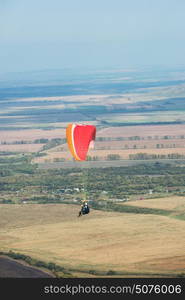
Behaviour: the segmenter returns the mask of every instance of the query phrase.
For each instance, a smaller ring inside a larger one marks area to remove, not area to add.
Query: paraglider
[[[79,216],[78,214],[79,218],[81,215],[88,214],[90,212],[90,208],[89,207],[87,201],[84,200],[81,206],[81,208],[79,212]]]
[[[66,136],[68,147],[73,157],[76,161],[85,161],[87,157],[87,155],[89,148],[93,147],[95,138],[96,136],[96,127],[92,125],[76,124],[71,124],[73,123],[69,124],[68,125],[66,129]],[[91,211],[88,205],[87,200],[83,200],[82,203],[81,208],[79,212],[79,217],[82,215],[87,214]]]

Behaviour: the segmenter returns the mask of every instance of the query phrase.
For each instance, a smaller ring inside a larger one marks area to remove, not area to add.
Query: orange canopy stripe
[[[73,135],[74,127],[76,125],[72,124],[68,124],[67,128],[66,129],[66,137],[69,149],[71,153],[76,160],[80,160],[81,159],[77,156],[74,145],[74,139]]]

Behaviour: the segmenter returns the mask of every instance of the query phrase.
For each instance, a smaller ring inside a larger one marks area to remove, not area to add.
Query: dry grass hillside
[[[12,250],[16,252],[23,253],[40,260],[51,261],[65,267],[80,276],[84,276],[82,272],[88,273],[91,269],[97,272],[108,272],[110,269],[123,275],[128,273],[132,273],[141,276],[156,276],[156,274],[175,276],[184,271],[185,265],[185,257],[184,253],[185,237],[184,233],[185,227],[185,222],[176,218],[159,215],[129,214],[123,213],[96,211],[92,209],[90,214],[81,218],[77,218],[78,206],[74,205],[56,204],[25,204],[23,205],[0,205],[0,230],[1,250],[5,251]],[[176,204],[172,205],[170,203],[169,208],[174,207],[180,203],[176,200]]]

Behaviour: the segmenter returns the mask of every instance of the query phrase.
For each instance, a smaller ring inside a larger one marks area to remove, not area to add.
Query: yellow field
[[[46,261],[51,261],[74,270],[74,274],[80,274],[80,271],[85,271],[94,270],[105,271],[112,270],[122,272],[132,272],[141,276],[145,274],[150,274],[154,276],[157,274],[171,274],[172,276],[183,271],[185,267],[185,256],[184,252],[185,240],[185,221],[170,217],[155,215],[132,214],[98,211],[92,210],[89,215],[77,218],[78,206],[61,204],[39,204],[5,205],[0,205],[0,250],[6,251],[11,250],[29,255],[35,258]],[[182,200],[174,199],[176,204]]]
[[[166,154],[164,155],[175,153],[185,155],[185,138],[179,138],[180,135],[184,135],[185,125],[181,124],[182,125],[176,125],[134,126],[112,127],[101,129],[97,131],[97,137],[111,138],[122,137],[128,138],[129,137],[139,136],[140,140],[110,141],[96,141],[94,150],[89,151],[89,156],[97,156],[101,159],[106,159],[107,155],[112,154],[119,154],[122,159],[129,159],[130,154],[144,153],[151,154]],[[37,139],[46,138],[46,139],[65,138],[65,128],[68,123],[63,123],[62,128],[58,128],[50,130],[37,129],[5,130],[0,131],[0,151],[34,152],[40,151],[43,145],[35,144],[9,145],[4,143],[8,143],[24,141],[32,142]],[[51,162],[57,158],[64,158],[68,160],[72,159],[70,154],[66,145],[58,146],[47,151],[47,156],[43,157],[39,157],[35,159],[35,162],[44,162],[46,161]],[[166,134],[174,137],[173,139],[163,139]],[[55,126],[61,126],[62,123],[54,123]],[[94,120],[92,124],[97,125]],[[162,144],[164,148],[160,148]],[[63,147],[63,151],[59,150]],[[156,148],[158,143],[159,148]]]
[[[0,145],[0,151],[21,152],[37,152],[43,148],[44,144],[12,144],[10,145]]]
[[[159,139],[157,140],[155,139],[151,140],[136,140],[130,141],[132,140],[122,141],[96,141],[95,144],[95,149],[101,149],[104,147],[106,147],[106,149],[118,149],[133,148],[134,148],[135,145],[138,149],[148,149],[155,148],[156,150],[156,145],[158,144],[161,145],[162,143],[164,148],[168,148],[173,145],[175,144],[175,148],[185,148],[185,139],[175,139],[171,140]]]
[[[105,160],[109,154],[119,154],[121,159],[129,159],[129,155],[134,155],[140,153],[144,153],[158,155],[166,155],[175,153],[176,154],[185,155],[185,139],[176,138],[180,135],[184,135],[185,125],[181,124],[182,125],[163,125],[141,126],[110,127],[102,129],[97,132],[97,137],[111,137],[109,138],[123,137],[127,138],[132,136],[139,136],[144,138],[144,140],[136,140],[114,141],[95,141],[95,149],[90,149],[88,153],[89,156],[97,156],[101,160]],[[33,160],[37,163],[52,162],[58,159],[72,160],[72,157],[70,153],[66,144],[55,147],[44,152],[48,155],[42,157],[38,157]],[[164,139],[165,134],[166,136],[170,135],[175,137],[172,139]],[[152,136],[152,139],[147,138]],[[159,148],[156,148],[158,143]],[[164,148],[161,148],[162,144]],[[132,148],[136,147],[136,149]]]
[[[147,136],[154,136],[175,135],[184,135],[185,129],[185,124],[175,124],[171,125],[152,125],[148,126],[144,125],[138,126],[131,126],[117,127],[113,127],[105,128],[99,131],[98,134],[99,137],[121,137],[138,136],[142,136],[146,137]]]
[[[134,201],[130,201],[129,204],[134,206],[141,207],[153,208],[160,209],[172,210],[181,211],[185,211],[185,197],[172,196],[174,197],[157,198],[144,200]]]
[[[26,129],[24,130],[4,130],[0,131],[0,142],[5,142],[3,141],[9,142],[22,141],[20,140],[29,141],[33,141],[37,139],[46,138],[50,139],[55,138],[64,138],[65,136],[65,129],[54,129],[50,130],[34,129]]]
[[[157,155],[166,155],[174,153],[185,155],[185,148],[168,148],[166,149],[128,149],[124,150],[120,149],[120,150],[116,149],[104,150],[94,150],[90,149],[88,153],[89,156],[97,156],[102,160],[106,159],[107,155],[112,154],[119,154],[121,159],[129,159],[129,155],[140,153],[154,154]],[[52,162],[57,158],[63,158],[67,160],[72,160],[72,156],[69,151],[69,150],[64,151],[60,151],[61,146],[57,146],[56,148],[53,148],[48,151],[44,151],[47,155],[42,157],[38,157],[34,159],[34,163]],[[63,145],[62,146],[64,149]]]

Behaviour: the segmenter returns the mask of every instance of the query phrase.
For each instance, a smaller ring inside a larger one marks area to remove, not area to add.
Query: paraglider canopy
[[[92,125],[74,124],[68,124],[67,128],[66,129],[66,136],[69,149],[75,160],[81,161],[86,160],[87,154],[89,147],[93,145],[93,141],[95,140],[96,132],[96,127]]]

